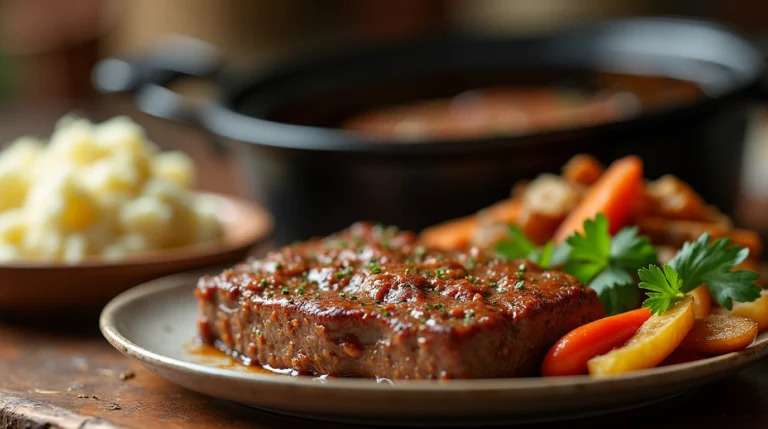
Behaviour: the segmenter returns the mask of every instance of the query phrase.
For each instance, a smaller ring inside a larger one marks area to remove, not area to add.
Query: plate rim
[[[135,301],[173,290],[187,288],[191,294],[193,289],[190,284],[196,276],[200,276],[205,271],[197,270],[162,277],[134,287],[117,295],[102,310],[99,320],[100,330],[109,343],[123,354],[143,364],[155,365],[171,370],[242,382],[290,385],[310,389],[341,389],[367,392],[393,389],[415,392],[464,392],[524,390],[532,394],[555,389],[577,389],[602,387],[607,391],[630,382],[636,383],[651,382],[666,375],[688,375],[692,378],[705,377],[696,370],[708,368],[706,375],[713,376],[727,371],[728,366],[740,366],[735,372],[743,370],[750,364],[768,355],[768,336],[744,350],[696,361],[637,371],[627,374],[597,377],[585,375],[546,378],[540,377],[459,380],[397,380],[393,383],[383,383],[373,379],[355,378],[334,378],[332,383],[317,382],[317,377],[297,377],[241,372],[199,363],[190,362],[163,355],[145,348],[131,341],[121,333],[116,318],[120,310]]]

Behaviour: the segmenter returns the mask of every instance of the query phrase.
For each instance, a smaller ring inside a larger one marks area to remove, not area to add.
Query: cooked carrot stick
[[[560,339],[549,351],[542,364],[542,376],[558,376],[586,374],[588,371],[587,362],[594,357],[607,353],[613,349],[621,346],[628,341],[651,315],[649,308],[642,308],[591,322],[573,330]]]
[[[477,225],[477,217],[473,215],[433,226],[424,230],[421,235],[421,240],[424,245],[438,249],[449,250],[460,249],[469,246],[473,234]]]
[[[474,215],[450,221],[425,229],[421,234],[421,241],[426,246],[446,250],[452,250],[464,248],[471,245],[473,236],[480,224],[480,218],[494,224],[506,224],[515,222],[521,207],[521,201],[517,199],[507,199],[494,204]]]
[[[498,202],[479,212],[477,216],[487,216],[488,220],[494,223],[502,223],[506,224],[514,222],[517,218],[522,205],[521,200],[513,198],[514,199],[509,199]]]
[[[555,234],[554,239],[556,243],[563,243],[571,234],[583,232],[583,225],[586,220],[595,218],[598,213],[603,213],[608,219],[610,232],[615,233],[624,225],[630,213],[633,202],[639,193],[642,182],[643,166],[641,159],[636,156],[628,156],[614,162],[587,192],[583,199],[562,223]]]
[[[731,242],[740,246],[749,248],[750,252],[750,259],[759,260],[762,252],[762,242],[760,236],[754,231],[743,229],[734,229],[725,236],[730,238]]]
[[[597,159],[590,155],[584,154],[579,154],[569,160],[562,169],[562,178],[569,182],[587,186],[594,184],[604,172],[604,167]]]

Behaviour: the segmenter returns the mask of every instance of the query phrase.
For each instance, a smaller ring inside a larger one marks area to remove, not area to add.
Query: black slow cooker
[[[760,53],[743,39],[718,24],[660,17],[607,22],[535,38],[496,39],[450,36],[396,45],[349,49],[287,64],[244,79],[222,78],[211,59],[196,49],[193,56],[183,49],[139,61],[109,60],[96,69],[95,82],[104,91],[136,90],[138,106],[152,114],[178,120],[192,120],[211,131],[216,141],[231,151],[252,198],[270,209],[276,220],[276,241],[280,244],[333,232],[359,220],[372,220],[416,230],[446,220],[468,214],[508,196],[515,181],[558,170],[573,154],[590,153],[606,163],[627,154],[641,155],[649,178],[671,173],[688,182],[708,200],[730,214],[738,194],[741,159],[751,104],[757,96],[764,63]],[[593,74],[604,72],[668,77],[697,84],[703,96],[610,122],[513,135],[497,135],[445,140],[405,141],[376,138],[339,129],[336,125],[347,116],[376,106],[449,95],[487,84],[548,85],[555,81],[590,87]],[[216,100],[195,109],[164,86],[180,75],[218,76],[220,94]]]

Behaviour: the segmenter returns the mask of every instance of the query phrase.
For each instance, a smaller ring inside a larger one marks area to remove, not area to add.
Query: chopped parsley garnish
[[[444,273],[442,269],[435,269],[435,277],[439,279],[443,279],[444,277]]]
[[[255,332],[257,336],[262,336],[262,331],[260,330],[256,330]]]
[[[338,280],[343,278],[346,277],[351,276],[353,269],[351,266],[347,266],[343,271],[338,271],[334,273],[334,277]]]
[[[387,310],[383,309],[381,311],[380,309],[380,314],[384,316],[385,317],[389,317],[391,316],[391,312]]]
[[[607,218],[601,213],[593,220],[587,220],[584,224],[584,232],[571,235],[567,240],[570,251],[569,260],[566,264],[565,271],[576,277],[584,284],[595,290],[609,315],[621,313],[637,307],[639,298],[633,273],[642,267],[657,263],[656,250],[647,237],[638,235],[638,227],[623,228],[612,238],[609,233]]]
[[[381,304],[381,301],[376,299],[375,298],[374,303],[378,305],[379,304]]]
[[[472,309],[465,314],[465,316],[463,320],[465,324],[469,324],[473,323],[473,319],[475,315],[474,311]]]
[[[489,283],[489,287],[493,288],[497,287],[497,282],[494,281]]]
[[[303,285],[301,286],[299,286],[295,291],[298,295],[303,296],[305,293],[305,286]]]
[[[422,317],[419,319],[422,324],[426,324],[426,323],[428,320],[428,318],[426,317]]]
[[[362,301],[359,303],[361,307],[362,306],[368,305],[364,302]]]
[[[382,272],[381,267],[377,266],[379,265],[373,265],[370,270],[371,274],[378,274]]]
[[[466,278],[469,281],[473,283],[474,283],[476,279],[475,278],[475,277],[471,275],[467,275]]]
[[[349,299],[353,301],[357,300],[358,298],[357,296],[353,294],[354,295],[351,295]]]
[[[278,270],[282,268],[283,267],[282,263],[278,262],[274,265],[275,270]]]
[[[426,253],[426,248],[423,246],[417,246],[414,250],[414,256],[418,258],[419,258],[423,257]]]
[[[267,285],[267,281],[265,279],[261,279],[263,280],[260,280],[259,284],[262,286],[266,286]]]
[[[474,269],[477,263],[475,259],[473,258],[469,258],[466,265],[468,269]]]
[[[283,288],[281,292],[283,295],[287,295],[291,293],[290,292],[288,288]]]
[[[445,313],[446,312],[444,304],[440,303],[438,304],[426,304],[425,307],[426,310],[432,310],[436,309],[440,311],[441,313]]]
[[[523,281],[519,281],[515,284],[514,288],[517,290],[523,290],[525,289],[525,285]]]
[[[705,284],[715,300],[722,306],[730,310],[734,301],[739,302],[752,302],[760,296],[761,288],[754,283],[760,276],[757,272],[746,270],[731,271],[749,256],[749,249],[730,245],[730,239],[720,238],[711,243],[709,234],[705,233],[694,242],[686,242],[681,249],[663,270],[657,266],[649,266],[638,271],[641,281],[639,287],[648,290],[648,299],[642,304],[656,314],[664,312],[668,307],[701,284]]]
[[[342,292],[338,295],[342,298],[345,298],[346,297],[346,293],[344,292]]]
[[[506,293],[507,291],[507,289],[503,288],[499,288],[498,291],[500,293]]]
[[[406,275],[410,274],[410,270],[411,270],[410,268],[406,268],[404,271],[404,272]]]

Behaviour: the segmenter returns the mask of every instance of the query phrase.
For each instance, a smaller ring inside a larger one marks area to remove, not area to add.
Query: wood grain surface
[[[98,313],[75,313],[65,316],[51,316],[42,310],[11,319],[7,314],[0,314],[0,428],[207,428],[225,427],[234,428],[281,429],[297,427],[346,428],[360,427],[281,416],[191,392],[164,380],[111,348],[98,331]],[[608,416],[535,426],[560,429],[612,427],[617,428],[682,427],[761,428],[768,425],[768,361],[764,360],[740,374],[656,406]],[[231,163],[211,150],[206,143],[206,136],[198,131],[148,118],[130,109],[124,101],[113,100],[97,106],[99,117],[127,111],[149,129],[150,136],[165,148],[184,148],[195,158],[201,171],[200,184],[204,190],[240,194]],[[51,122],[61,114],[51,107],[44,116],[40,110],[16,110],[7,114],[0,112],[0,138],[37,131],[42,135],[50,131]]]

